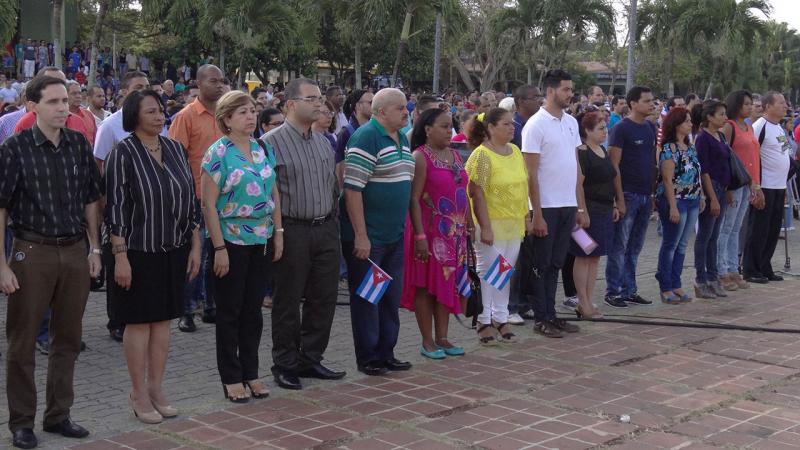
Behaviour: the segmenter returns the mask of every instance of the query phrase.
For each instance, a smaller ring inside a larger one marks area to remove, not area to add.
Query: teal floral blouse
[[[701,172],[700,165],[695,147],[691,145],[684,151],[680,150],[674,143],[670,144],[664,144],[660,155],[659,164],[666,160],[673,160],[675,164],[675,168],[673,178],[673,186],[676,199],[693,200],[699,199],[702,191],[700,176]],[[665,188],[659,169],[659,178],[656,190],[656,195],[664,195]]]
[[[254,139],[250,138],[250,151],[252,155],[253,165],[247,160],[227,137],[223,137],[209,147],[202,161],[202,168],[218,186],[220,191],[216,206],[220,220],[223,237],[228,242],[238,245],[254,245],[265,244],[273,232],[272,215],[275,204],[271,195],[276,176],[274,171],[275,157],[272,148],[264,142],[267,151]]]

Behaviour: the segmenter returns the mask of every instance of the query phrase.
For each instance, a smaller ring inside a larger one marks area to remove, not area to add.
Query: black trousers
[[[218,369],[223,384],[233,384],[258,378],[258,353],[263,327],[261,307],[268,272],[271,268],[272,251],[264,252],[264,245],[236,245],[226,241],[225,244],[229,258],[230,270],[226,275],[220,278],[215,275],[216,323],[216,348]],[[212,267],[216,254],[212,254],[208,260]]]
[[[564,293],[565,297],[573,297],[577,296],[577,291],[575,285],[573,274],[575,256],[568,251],[561,271]]]
[[[576,207],[563,207],[561,208],[542,208],[542,215],[548,227],[548,234],[543,237],[535,237],[531,240],[525,240],[526,244],[531,243],[534,247],[534,275],[533,279],[534,315],[536,321],[553,321],[556,317],[555,302],[558,274],[564,263],[568,252],[571,232],[575,225]]]
[[[341,252],[338,222],[332,219],[315,226],[284,218],[284,255],[275,265],[274,279],[275,287],[272,311],[273,369],[288,372],[301,371],[322,360],[329,341],[337,301]],[[301,298],[305,300],[301,310]]]
[[[783,220],[785,189],[762,189],[765,200],[765,207],[761,210],[750,208],[748,219],[746,244],[743,259],[743,272],[745,277],[767,277],[775,275],[771,265],[771,260],[777,245]]]
[[[102,259],[106,280],[106,298],[107,314],[108,318],[107,327],[109,331],[120,328],[124,329],[124,325],[115,318],[118,317],[116,310],[116,305],[113,296],[113,287],[115,283],[114,270],[115,272],[115,258],[112,252],[112,246],[111,241],[102,245]]]

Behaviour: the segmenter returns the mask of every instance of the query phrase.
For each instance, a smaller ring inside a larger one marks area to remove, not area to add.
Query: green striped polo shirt
[[[362,193],[366,226],[369,239],[374,244],[385,245],[394,243],[402,239],[405,222],[410,200],[411,184],[414,172],[414,162],[406,136],[398,132],[399,145],[391,138],[385,128],[373,117],[369,122],[358,128],[348,141],[345,159],[344,178],[344,188]],[[354,234],[346,209],[342,204],[341,232],[343,241],[354,241]]]

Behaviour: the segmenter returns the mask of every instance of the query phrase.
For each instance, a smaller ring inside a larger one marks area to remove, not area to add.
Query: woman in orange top
[[[743,280],[738,271],[739,263],[739,233],[748,208],[751,204],[757,208],[763,208],[764,198],[760,186],[760,146],[751,126],[744,121],[751,115],[753,104],[752,95],[744,89],[730,93],[726,100],[729,120],[721,130],[735,154],[742,162],[752,180],[751,184],[726,193],[727,208],[723,214],[718,241],[717,267],[720,281],[726,290],[745,289],[749,287],[747,282]]]

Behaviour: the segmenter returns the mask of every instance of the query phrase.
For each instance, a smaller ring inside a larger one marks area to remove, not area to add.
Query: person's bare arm
[[[220,250],[214,250],[214,272],[217,277],[223,277],[229,272],[229,260],[227,251],[221,229],[221,225],[218,212],[216,206],[220,191],[218,186],[207,172],[204,169],[201,175],[201,206],[206,228],[208,232],[214,248],[220,248]]]
[[[87,226],[87,232],[90,249],[100,249],[99,236],[99,224],[100,210],[99,208],[100,200],[85,205],[85,218]],[[89,273],[92,278],[96,278],[99,276],[102,266],[100,255],[91,252],[88,257],[89,265]]]
[[[576,225],[582,228],[588,228],[590,225],[590,219],[586,208],[585,195],[583,185],[585,179],[580,163],[577,163],[577,170],[576,196],[578,207],[578,211],[576,215]],[[576,161],[580,161],[578,157],[578,151],[576,148]],[[588,149],[584,151],[592,151]]]
[[[12,294],[20,288],[17,278],[11,269],[6,258],[5,238],[8,215],[7,209],[3,208],[0,208],[0,291],[8,295]]]
[[[621,148],[613,146],[609,146],[609,156],[616,172],[616,176],[614,182],[616,201],[616,206],[620,217],[625,215],[626,209],[623,188],[622,190],[621,174],[619,166],[621,160],[622,150]]]
[[[423,240],[421,236],[425,234],[425,229],[422,220],[422,209],[420,205],[420,201],[423,197],[427,171],[427,163],[423,154],[419,150],[412,153],[415,160],[415,169],[414,178],[412,183],[411,196],[409,207],[409,213],[413,228],[415,257],[423,261],[427,261],[429,254],[427,236]],[[418,241],[417,236],[420,236]]]

